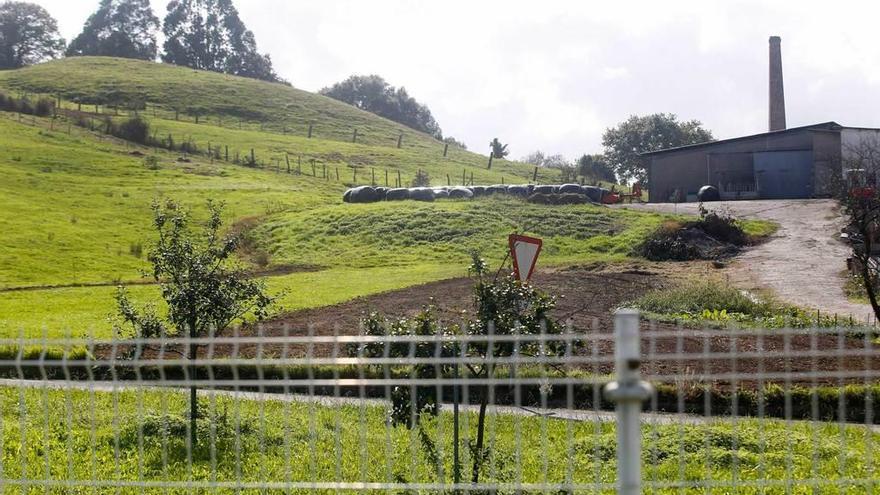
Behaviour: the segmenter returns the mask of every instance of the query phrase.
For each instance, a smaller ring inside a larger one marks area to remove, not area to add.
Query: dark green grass
[[[382,407],[350,405],[332,407],[302,403],[260,402],[224,397],[202,399],[205,418],[200,423],[200,442],[190,455],[186,447],[187,423],[180,416],[186,409],[184,394],[156,392],[76,392],[5,389],[0,392],[2,410],[3,476],[8,479],[40,479],[76,481],[268,482],[450,482],[452,473],[452,418],[447,412],[425,425],[426,438],[433,442],[441,468],[426,452],[417,432],[387,424]],[[722,484],[710,493],[760,493],[754,481],[791,482],[790,493],[813,493],[804,480],[812,480],[821,493],[864,492],[864,488],[846,480],[873,478],[879,460],[873,453],[879,437],[864,427],[833,424],[740,419],[734,423],[721,420],[699,425],[643,425],[643,476],[646,483]],[[613,422],[570,422],[536,417],[491,414],[487,426],[487,443],[491,448],[481,480],[492,483],[614,483],[616,435]],[[462,419],[462,441],[473,438],[476,416],[466,413]],[[464,461],[469,464],[468,448],[462,446]],[[783,493],[783,486],[770,487],[771,493]],[[138,488],[123,493],[142,493]],[[675,488],[659,492],[678,493]]]

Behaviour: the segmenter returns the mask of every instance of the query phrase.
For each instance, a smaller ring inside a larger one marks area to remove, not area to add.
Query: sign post
[[[537,260],[542,248],[542,240],[534,238],[515,234],[511,234],[509,238],[510,255],[513,261],[515,276],[522,282],[527,282],[532,276]]]

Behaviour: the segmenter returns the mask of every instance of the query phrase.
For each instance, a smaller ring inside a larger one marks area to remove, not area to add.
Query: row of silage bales
[[[439,199],[471,199],[477,197],[497,195],[508,195],[527,198],[536,194],[545,195],[578,194],[586,196],[589,201],[596,203],[601,203],[604,196],[611,193],[608,189],[592,186],[583,186],[572,183],[559,185],[535,185],[531,184],[513,185],[496,184],[485,186],[452,186],[430,187],[394,188],[375,186],[361,186],[348,189],[343,196],[343,201],[347,203],[369,203],[383,201],[398,201],[409,200],[430,202]]]

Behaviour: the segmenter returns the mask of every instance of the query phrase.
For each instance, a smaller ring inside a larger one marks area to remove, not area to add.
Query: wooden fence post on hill
[[[356,143],[357,142],[358,134],[358,130],[355,128],[353,132],[352,143]]]
[[[400,149],[401,149],[402,145],[403,135],[403,133],[400,133],[397,142],[397,148]]]
[[[445,143],[443,154],[444,159],[446,157],[447,157],[448,150],[449,146],[449,143]]]
[[[290,162],[289,157],[289,153],[286,153],[285,156],[286,163],[287,169],[287,173],[290,174],[291,170]]]
[[[310,139],[312,138],[313,128],[313,123],[310,122],[309,124],[308,131],[308,138]]]

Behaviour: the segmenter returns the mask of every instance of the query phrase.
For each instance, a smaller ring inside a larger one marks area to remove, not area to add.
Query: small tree
[[[231,266],[231,259],[241,240],[239,235],[221,236],[221,205],[208,201],[209,219],[200,236],[190,230],[190,215],[175,202],[170,200],[163,204],[153,203],[154,224],[158,237],[156,246],[147,257],[153,267],[153,277],[159,284],[162,297],[168,308],[165,318],[158,315],[153,306],[138,310],[130,301],[124,288],[120,287],[116,296],[119,316],[123,324],[130,326],[132,335],[137,338],[163,338],[167,335],[195,338],[215,335],[224,331],[232,324],[250,315],[259,320],[265,317],[274,299],[266,294],[263,282],[247,277],[241,268]],[[198,414],[196,387],[190,386],[190,421],[192,446],[196,444],[196,421]],[[196,358],[199,346],[191,342],[186,352],[170,349],[192,360]],[[188,372],[191,380],[196,376],[196,368],[191,365]]]
[[[875,137],[862,140],[854,145],[845,147],[842,151],[842,175],[835,186],[837,196],[849,222],[847,229],[852,248],[851,272],[857,276],[866,293],[876,318],[880,319],[880,263],[877,258],[880,254],[880,188],[878,188],[878,179],[880,172],[880,139]]]
[[[477,317],[462,327],[446,327],[438,323],[431,307],[412,320],[400,319],[392,322],[373,313],[362,321],[365,335],[416,335],[429,337],[424,341],[396,343],[373,342],[349,348],[349,354],[370,357],[417,357],[421,358],[466,356],[479,357],[487,363],[480,365],[468,364],[467,368],[470,378],[483,379],[494,377],[495,365],[489,360],[514,356],[564,355],[568,344],[564,341],[526,342],[496,341],[489,345],[488,341],[467,342],[464,347],[452,340],[436,339],[437,335],[452,335],[462,333],[473,336],[556,335],[564,333],[564,327],[549,318],[548,314],[555,306],[555,299],[518,280],[512,275],[490,278],[487,263],[475,252],[469,270],[474,282],[474,302]],[[392,405],[391,418],[393,422],[417,428],[422,414],[436,415],[439,411],[436,385],[413,388],[395,387],[391,394]],[[477,484],[488,452],[484,445],[486,417],[489,397],[489,385],[478,386],[479,406],[476,440],[470,444],[473,462],[471,480]],[[438,373],[448,376],[452,369],[451,365],[423,364],[411,367],[410,376],[422,379],[438,378]],[[460,463],[455,458],[456,472]]]
[[[431,181],[429,174],[425,170],[419,169],[414,179],[413,179],[411,187],[430,187]]]
[[[498,159],[503,159],[509,155],[508,146],[507,144],[502,144],[498,138],[494,138],[490,143],[491,150],[493,158]]]

